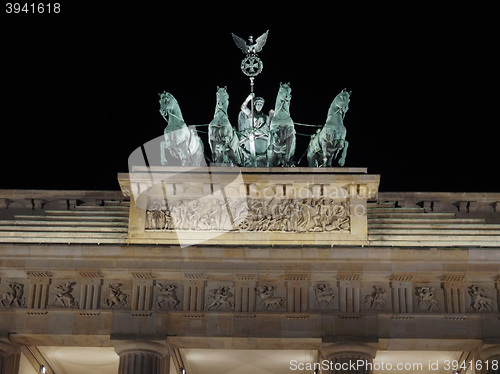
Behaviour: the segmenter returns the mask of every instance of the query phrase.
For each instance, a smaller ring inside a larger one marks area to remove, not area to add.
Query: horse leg
[[[315,167],[314,162],[316,155],[312,155],[308,154],[307,156],[308,164],[309,167]]]
[[[268,166],[270,167],[274,167],[276,162],[277,157],[275,153],[273,151],[274,147],[272,144],[270,150],[268,150]]]
[[[320,157],[322,156],[321,160],[320,158],[322,168],[323,167],[327,167],[330,166],[331,159],[331,155],[329,155],[328,150],[328,142],[326,139],[322,139],[321,141],[320,139],[320,147],[321,151],[320,151],[318,156]]]
[[[161,164],[163,165],[167,165],[168,163],[167,157],[166,157],[165,153],[168,148],[168,144],[167,141],[163,141],[160,143],[161,153]]]
[[[157,298],[156,302],[158,309],[162,309],[162,304],[165,300],[163,299],[159,300],[161,299]]]
[[[348,141],[344,140],[344,145],[342,151],[342,155],[338,162],[339,166],[344,166],[348,147]]]
[[[286,145],[285,156],[284,165],[282,166],[289,167],[293,165],[292,159],[293,155],[295,146],[294,141],[293,134],[290,134],[288,138],[287,137]]]

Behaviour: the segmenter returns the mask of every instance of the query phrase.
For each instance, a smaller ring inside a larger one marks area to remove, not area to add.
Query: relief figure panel
[[[199,231],[233,231],[256,232],[270,231],[287,232],[350,232],[349,204],[346,199],[342,201],[325,198],[282,198],[274,197],[269,199],[255,198],[224,200],[216,199],[183,199],[168,201],[155,199],[149,202],[146,212],[146,220],[145,230],[152,231],[188,230]]]

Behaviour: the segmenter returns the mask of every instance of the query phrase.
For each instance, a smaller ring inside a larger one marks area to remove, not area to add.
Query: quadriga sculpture
[[[281,83],[276,100],[275,110],[270,123],[269,140],[267,152],[268,154],[268,166],[272,167],[281,165],[287,167],[292,165],[296,142],[294,123],[291,118],[290,113],[291,89],[289,83]]]
[[[164,131],[164,136],[165,140],[161,142],[161,161],[162,165],[167,165],[170,159],[166,153],[167,149],[172,157],[183,166],[201,166],[204,161],[204,155],[203,144],[194,128],[188,128],[183,119],[179,105],[176,99],[169,93],[164,91],[163,93],[159,94],[160,112],[163,117],[167,121],[167,125]]]
[[[334,99],[329,109],[327,119],[324,127],[311,137],[307,152],[307,156],[309,167],[316,167],[321,166],[329,168],[336,159],[339,166],[344,166],[348,145],[346,138],[346,129],[343,123],[344,118],[347,111],[351,93],[343,89]]]
[[[221,88],[217,87],[216,98],[216,106],[213,120],[209,123],[209,143],[212,153],[212,160],[215,164],[226,165],[240,165],[242,157],[237,134],[233,127],[231,125],[228,116],[229,95],[228,95],[226,87]]]

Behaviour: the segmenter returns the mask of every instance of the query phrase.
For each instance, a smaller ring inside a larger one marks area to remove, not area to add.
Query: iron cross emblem
[[[254,54],[249,54],[242,60],[241,67],[242,72],[246,75],[250,77],[254,77],[261,73],[263,68],[263,64],[261,60]]]

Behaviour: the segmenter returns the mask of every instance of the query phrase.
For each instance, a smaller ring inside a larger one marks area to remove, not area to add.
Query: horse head
[[[219,110],[227,114],[227,110],[229,102],[229,96],[227,92],[227,87],[223,87],[221,88],[217,87],[216,98],[216,106],[215,112],[216,114]]]
[[[277,112],[282,110],[288,113],[289,111],[289,107],[291,99],[291,90],[290,83],[284,83],[280,82],[280,86],[276,99],[275,108],[275,112]]]
[[[289,102],[291,101],[291,90],[290,83],[284,83],[280,82],[280,86],[278,94],[278,97],[280,97],[280,99]]]
[[[166,120],[168,115],[172,114],[178,118],[182,119],[182,117],[179,106],[177,101],[172,94],[169,93],[165,91],[159,94],[160,98],[159,102],[160,104],[160,113]]]
[[[335,107],[343,114],[347,112],[350,99],[350,95],[352,94],[352,91],[347,92],[345,88],[335,97],[335,98],[333,102]]]

